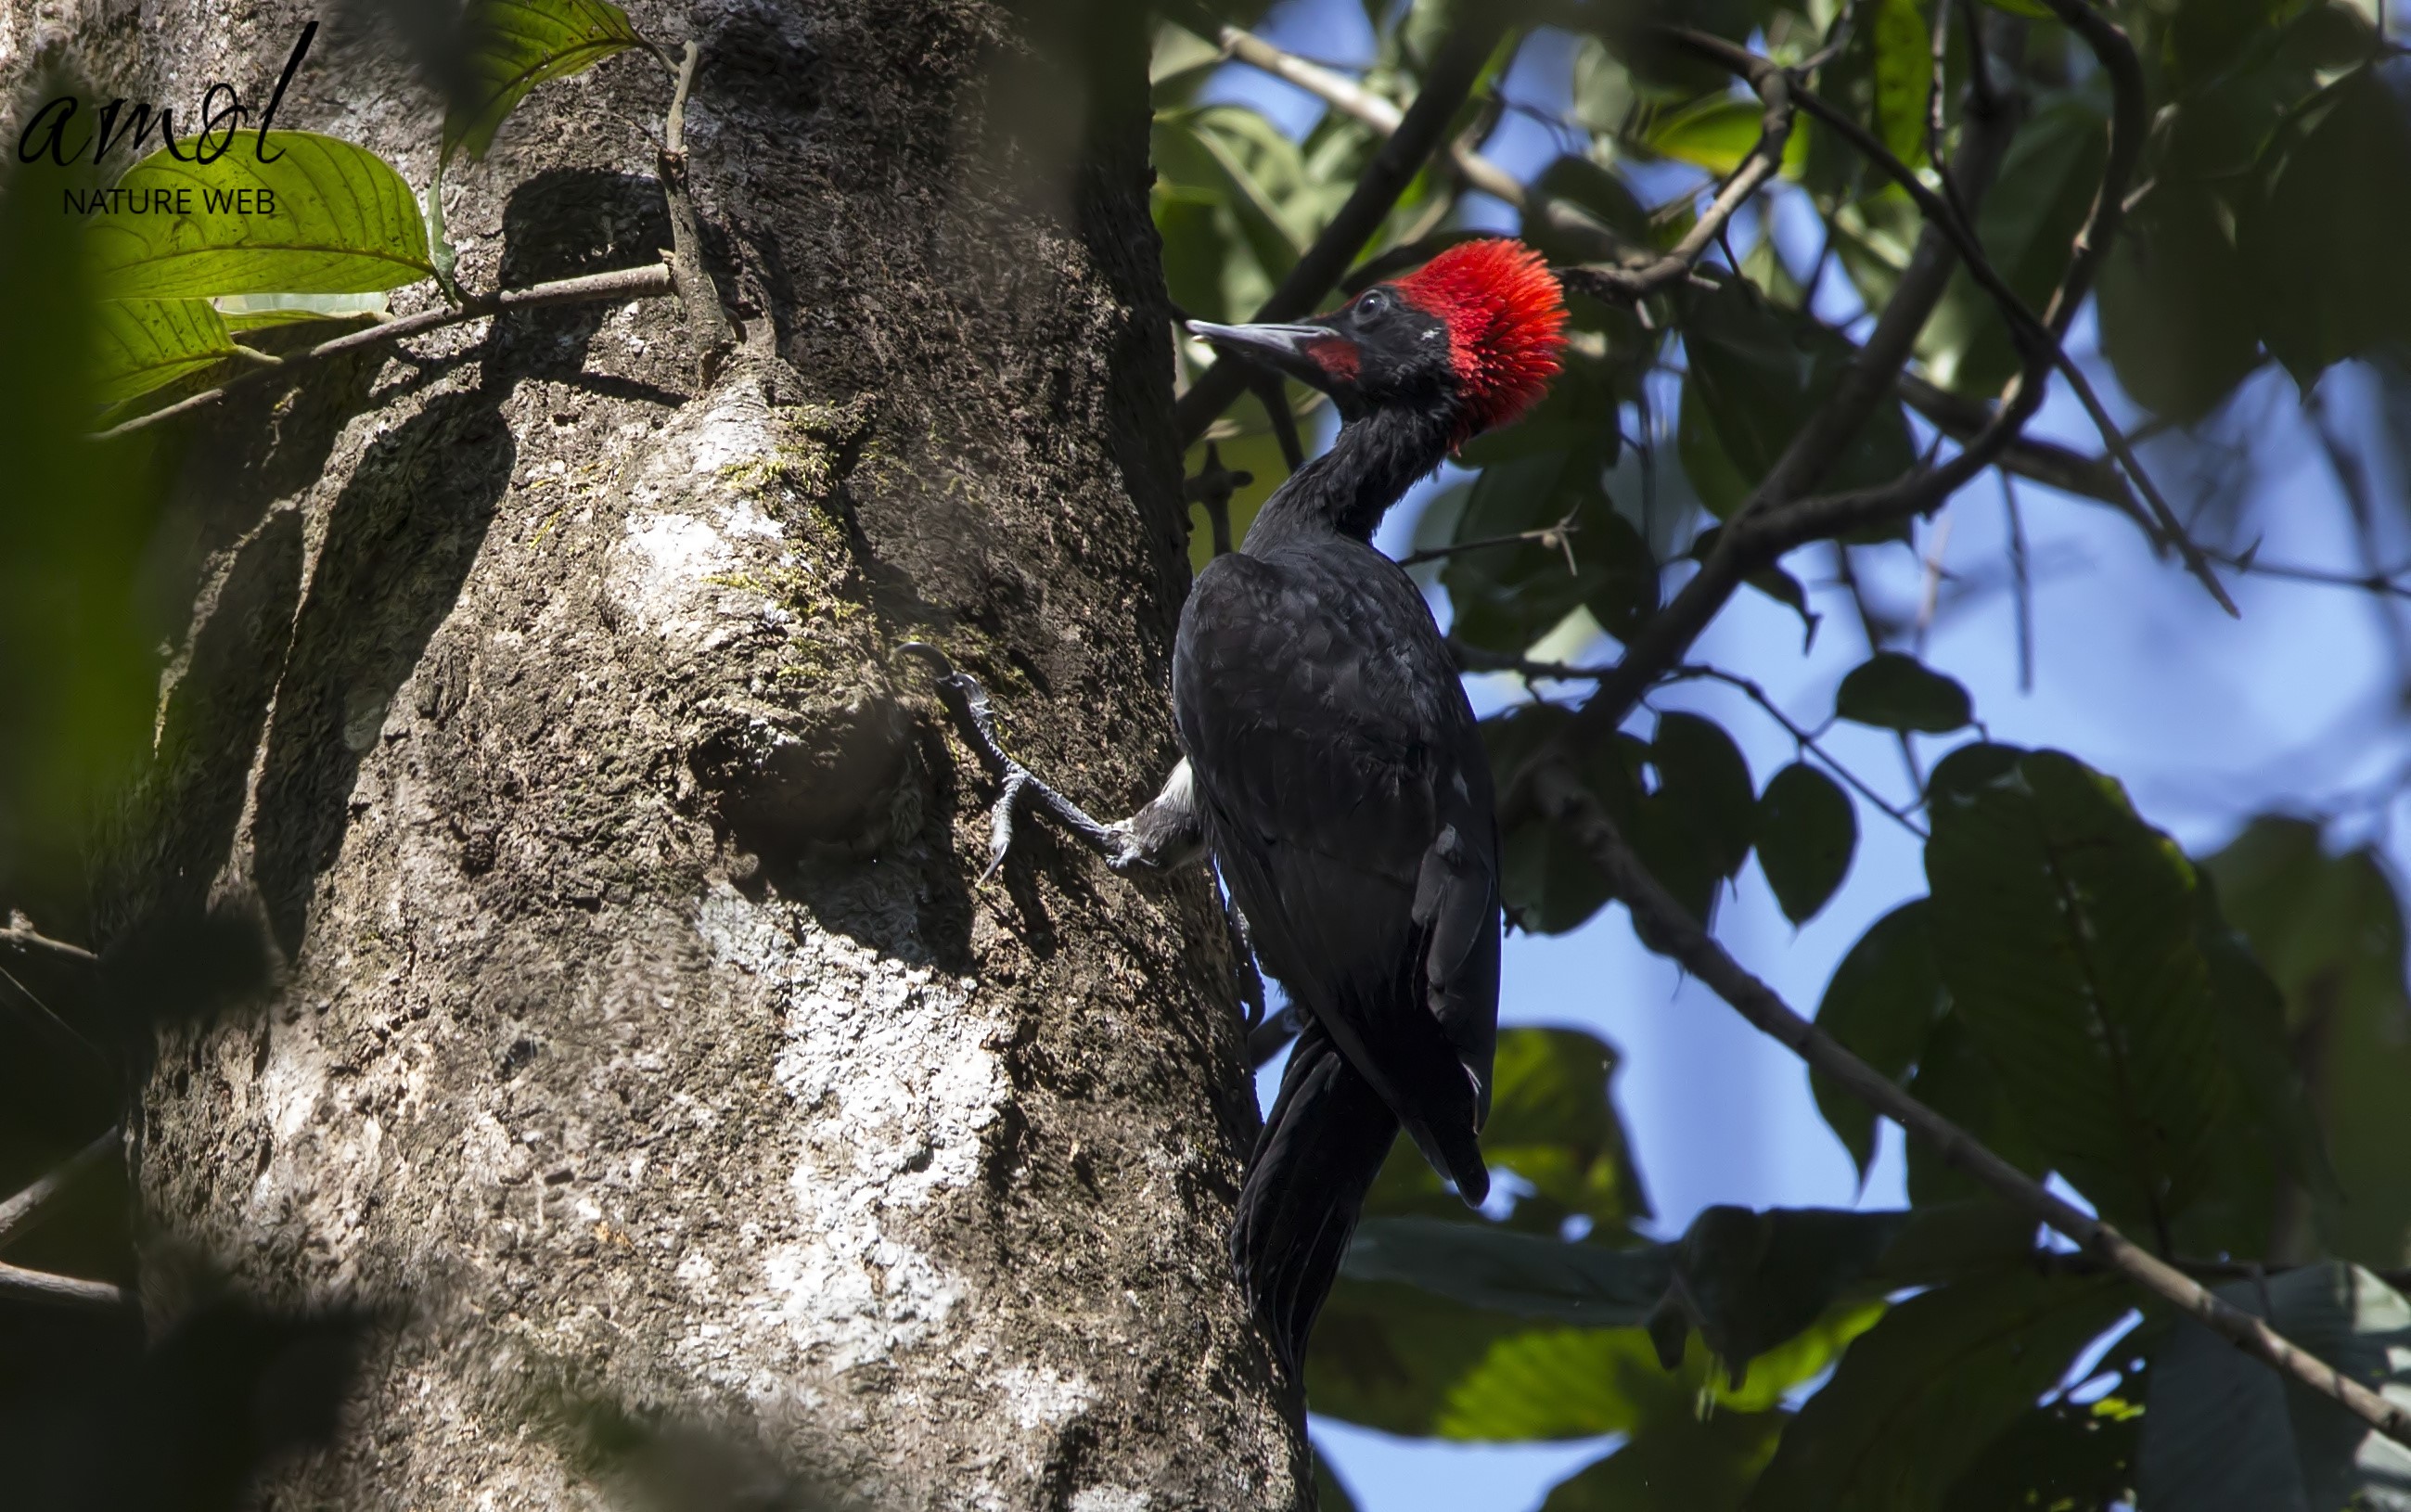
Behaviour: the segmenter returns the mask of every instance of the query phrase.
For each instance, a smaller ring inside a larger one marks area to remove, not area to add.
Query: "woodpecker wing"
[[[1498,849],[1490,772],[1454,664],[1414,583],[1363,543],[1326,537],[1218,559],[1201,574],[1184,609],[1175,671],[1175,705],[1216,854],[1268,967],[1325,1027],[1337,1050],[1381,1094],[1433,1164],[1477,1201],[1488,1185],[1474,1137],[1486,1107],[1496,1012],[1498,946]]]

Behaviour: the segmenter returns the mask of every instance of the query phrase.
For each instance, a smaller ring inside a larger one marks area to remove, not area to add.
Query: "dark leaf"
[[[2127,1308],[2128,1294],[2114,1277],[2068,1278],[2013,1268],[1928,1290],[1896,1305],[1876,1327],[1854,1342],[1831,1380],[1805,1403],[1745,1505],[1777,1512],[1809,1508],[1934,1506],[1989,1444],[2014,1425],[2065,1372],[2075,1355]]]
[[[1972,721],[1972,705],[1963,685],[1902,653],[1879,651],[1846,676],[1836,693],[1836,717],[1885,729],[1941,734],[1963,728]]]
[[[2111,359],[2122,386],[2136,400],[2168,418],[2191,423],[2218,404],[2260,360],[2253,298],[2230,233],[2231,214],[2203,186],[2183,182],[2159,184],[2137,208],[2103,269],[2097,300],[2104,354]]]
[[[2117,785],[2063,754],[2032,751],[1990,785],[1936,798],[1926,858],[1936,954],[1957,1018],[2000,1077],[2000,1087],[2055,1167],[2111,1219],[2161,1231],[2207,1189],[2217,1190],[2229,1118],[2258,1125],[2252,1099],[2228,1054],[2237,1038],[2220,1019],[2249,1005],[2218,999],[2196,933],[2201,909],[2194,870],[2171,841],[2136,818]]]
[[[1904,1083],[1949,1006],[1930,938],[1927,900],[1920,898],[1901,906],[1874,923],[1838,964],[1816,1014],[1819,1026],[1878,1071]],[[1876,1154],[1876,1122],[1873,1111],[1821,1075],[1812,1074],[1811,1083],[1821,1115],[1854,1158],[1863,1182]]]
[[[1797,925],[1815,916],[1829,901],[1848,872],[1858,836],[1854,807],[1848,795],[1824,772],[1801,762],[1783,768],[1769,781],[1759,801],[1756,845],[1761,867],[1785,916]]]
[[[2249,285],[2257,294],[2263,342],[2306,388],[2329,364],[2411,336],[2411,282],[2402,277],[2404,247],[2411,246],[2411,196],[2379,188],[2411,182],[2411,110],[2379,68],[2365,66],[2348,71],[2299,110],[2272,137],[2257,170],[2258,195],[2239,215],[2238,242]]]
[[[1673,1258],[1665,1246],[1618,1250],[1476,1224],[1424,1218],[1374,1218],[1364,1221],[1346,1258],[1343,1273],[1356,1281],[1405,1283],[1472,1307],[1585,1327],[1639,1326],[1664,1295],[1673,1277]]]
[[[2098,109],[2085,101],[2067,97],[2040,110],[2018,132],[1977,216],[1979,236],[1996,269],[2030,310],[2039,315],[2066,270],[2074,237],[2090,211],[2106,156],[2108,124]],[[1962,393],[1994,399],[2020,363],[1998,304],[1962,268],[1921,337],[1918,350],[1933,381]]]
[[[1562,826],[1533,819],[1508,830],[1502,837],[1502,891],[1508,917],[1519,927],[1538,933],[1563,933],[1589,919],[1609,898],[1608,882]],[[1642,800],[1641,777],[1648,748],[1636,738],[1618,732],[1602,745],[1576,753],[1577,773],[1620,827],[1631,827]],[[1481,723],[1493,771],[1504,783],[1539,747],[1569,727],[1571,712],[1554,705],[1523,705]]]
[[[2331,1253],[2368,1265],[2390,1268],[2411,1263],[2411,1167],[2402,1156],[2411,1146],[2411,1101],[2401,1095],[2411,1083],[2411,1007],[2404,987],[2404,941],[2400,902],[2386,867],[2368,849],[2330,856],[2322,848],[2318,825],[2300,820],[2263,817],[2202,865],[2216,880],[2221,908],[2247,938],[2284,994],[2285,1032],[2319,1080],[2318,1115],[2338,1189],[2315,1200],[2316,1240]],[[2299,1244],[2311,1235],[2277,1235],[2279,1243]]]
[[[1770,303],[1746,280],[1735,279],[1686,304],[1682,327],[1688,367],[1678,426],[1678,444],[1686,469],[1710,512],[1723,519],[1741,504],[1837,385],[1855,350],[1840,334]],[[1904,413],[1896,400],[1882,403],[1820,481],[1820,487],[1843,489],[1881,485],[1907,472],[1915,458]]]
[[[2254,1512],[2285,1506],[2320,1512],[2399,1512],[2411,1505],[2411,1451],[2383,1436],[2332,1401],[2273,1373],[2200,1327],[2171,1330],[2154,1357],[2140,1455],[2140,1487],[2145,1505],[2210,1512]],[[2329,1262],[2269,1277],[2264,1286],[2243,1280],[2216,1288],[2228,1303],[2264,1316],[2284,1336],[2363,1384],[2397,1396],[2411,1380],[2411,1304],[2365,1270]]]
[[[2139,1383],[2125,1382],[2116,1393],[2081,1403],[2062,1399],[2031,1408],[1995,1441],[1954,1483],[1944,1505],[1948,1512],[2107,1512],[2133,1503],[2136,1458],[2142,1426],[2142,1403],[2128,1394]]]

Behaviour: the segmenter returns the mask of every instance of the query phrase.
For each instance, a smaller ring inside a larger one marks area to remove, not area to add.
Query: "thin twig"
[[[1450,29],[1425,76],[1420,93],[1358,180],[1347,200],[1255,314],[1256,321],[1289,321],[1306,316],[1324,298],[1389,214],[1398,199],[1445,138],[1450,122],[1466,98],[1506,27],[1503,7],[1477,7]],[[1194,443],[1246,385],[1240,360],[1220,356],[1175,403],[1176,428],[1183,447]]]
[[[0,930],[0,947],[7,947],[25,952],[42,952],[75,961],[89,966],[97,964],[97,955],[85,947],[54,939],[41,934],[21,918]]]
[[[1905,190],[1928,220],[1949,234],[1975,281],[1993,298],[2021,345],[2041,344],[2154,515],[2162,536],[2176,547],[2186,567],[2229,615],[2240,614],[2198,545],[2193,544],[2079,365],[2067,354],[2063,339],[2077,304],[2058,298],[2039,316],[2028,309],[1986,255],[1969,220],[1847,111],[1809,91],[1798,91],[1798,107],[1816,116]],[[2081,262],[2091,249],[2085,238],[2097,232],[2104,251],[2124,211],[2125,177],[2132,171],[2132,153],[2140,150],[2141,82],[2132,50],[2122,30],[2091,11],[2084,0],[2048,0],[2056,14],[2091,45],[2112,80],[2119,117],[2127,117],[2131,70],[2134,121],[2113,120],[2112,140],[2131,140],[2127,161],[2120,166],[2118,198],[2097,206],[2097,215],[2074,244],[2073,254]],[[1683,44],[1745,76],[1766,61],[1724,39],[1678,29],[1673,34]]]
[[[1741,966],[1688,915],[1644,866],[1593,796],[1566,771],[1554,767],[1542,773],[1536,799],[1542,815],[1565,827],[1601,869],[1616,895],[1678,961],[1756,1026],[1879,1113],[1935,1146],[1943,1159],[2071,1241],[2077,1247],[2292,1380],[2337,1403],[2390,1439],[2411,1445],[2411,1409],[2396,1404],[2287,1341],[2259,1319],[2229,1304],[2176,1268],[2136,1245],[2110,1226],[2053,1194],[1840,1045]]]
[[[664,296],[676,292],[675,279],[667,265],[654,264],[577,277],[472,298],[458,307],[446,306],[342,335],[285,358],[277,369],[253,369],[220,385],[98,431],[95,440],[120,437],[210,405],[273,373],[287,373],[305,363],[360,350],[503,313],[557,304],[623,300]]]
[[[1800,749],[1815,755],[1849,787],[1921,841],[1927,833],[1910,818],[1908,811],[1888,801],[1820,745],[1816,735],[1789,718],[1756,681],[1712,666],[1688,664],[1673,669],[1667,680],[1714,680],[1737,689],[1787,731]]]
[[[1398,131],[1406,114],[1395,103],[1329,68],[1288,51],[1238,26],[1225,23],[1191,6],[1167,6],[1168,19],[1220,47],[1226,56],[1234,57],[1309,93],[1328,105],[1386,137]],[[1527,190],[1514,175],[1463,142],[1453,143],[1448,153],[1455,168],[1471,187],[1498,198],[1521,212],[1527,206]]]
[[[45,1215],[45,1210],[71,1184],[88,1170],[115,1155],[121,1141],[121,1128],[112,1127],[92,1142],[12,1198],[0,1202],[0,1248],[6,1247]]]
[[[1732,216],[1779,170],[1794,121],[1792,76],[1770,61],[1761,59],[1744,77],[1762,101],[1761,135],[1749,153],[1720,187],[1707,208],[1676,245],[1659,257],[1634,267],[1583,267],[1562,270],[1566,283],[1601,298],[1634,302],[1687,279],[1708,247],[1719,241]]]
[[[1998,472],[2007,518],[2009,556],[2012,583],[2020,692],[2031,693],[2034,678],[2034,619],[2030,556],[2013,476],[2005,469]]]
[[[1565,552],[1569,573],[1578,570],[1572,556],[1570,537],[1579,531],[1571,511],[1567,516],[1552,526],[1487,537],[1414,551],[1395,560],[1398,566],[1407,567],[1468,552],[1520,544],[1539,543]]]

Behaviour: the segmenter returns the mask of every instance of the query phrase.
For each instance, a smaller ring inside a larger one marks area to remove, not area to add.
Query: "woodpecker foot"
[[[1099,854],[1118,872],[1144,863],[1125,821],[1119,826],[1101,823],[1004,751],[997,734],[989,697],[977,679],[956,669],[939,648],[918,641],[905,643],[897,648],[928,662],[938,675],[936,684],[961,734],[1000,785],[1000,793],[991,809],[990,860],[978,881],[984,885],[1001,866],[1014,841],[1017,815],[1025,805],[1033,805]]]

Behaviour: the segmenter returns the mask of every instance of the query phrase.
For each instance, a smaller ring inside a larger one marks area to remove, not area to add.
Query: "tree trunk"
[[[273,1505],[466,1508],[596,1505],[647,1487],[682,1505],[1133,1509],[1292,1507],[1303,1500],[1304,1440],[1228,1274],[1223,1234],[1253,1113],[1223,926],[1204,877],[1135,886],[1040,832],[982,889],[991,792],[897,643],[930,639],[990,686],[1016,751],[1101,811],[1129,812],[1174,761],[1163,691],[1184,564],[1165,303],[1147,210],[1144,20],[1118,1],[1016,14],[972,0],[724,1],[633,12],[649,35],[704,49],[688,129],[699,215],[742,345],[711,379],[677,300],[537,311],[453,331],[190,424],[181,487],[197,519],[195,628],[170,670],[156,774],[112,906],[120,925],[204,905],[257,910],[284,962],[267,1010],[164,1033],[137,1118],[146,1301],[161,1321],[213,1277],[280,1305],[368,1304],[381,1316],[340,1442],[281,1476]],[[650,262],[669,239],[651,156],[670,82],[635,52],[532,95],[482,166],[454,165],[449,220],[473,289]],[[112,92],[184,104],[214,80],[271,82],[308,7],[229,3],[95,20],[81,43]],[[322,41],[277,120],[363,141],[425,183],[441,108],[378,50]]]

